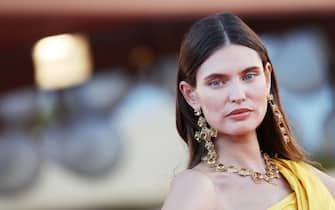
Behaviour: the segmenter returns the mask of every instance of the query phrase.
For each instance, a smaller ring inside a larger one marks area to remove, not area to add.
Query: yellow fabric
[[[269,210],[335,210],[335,200],[333,197],[319,178],[311,169],[306,163],[287,160],[281,159],[276,159],[275,162],[278,167],[280,172],[286,179],[294,192],[289,195],[282,200],[267,209]]]

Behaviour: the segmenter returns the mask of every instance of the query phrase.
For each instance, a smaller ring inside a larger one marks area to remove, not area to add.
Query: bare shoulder
[[[214,210],[216,205],[215,193],[215,189],[214,185],[212,181],[209,177],[202,173],[198,171],[190,169],[187,169],[176,175],[172,181],[170,191],[163,205],[162,210]]]
[[[333,196],[334,198],[335,196],[335,178],[334,178],[330,176],[324,172],[310,165],[309,165],[310,167],[321,180],[331,193]]]

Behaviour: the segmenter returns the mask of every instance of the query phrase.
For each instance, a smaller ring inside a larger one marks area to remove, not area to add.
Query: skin
[[[197,87],[192,89],[188,84],[181,82],[181,90],[188,90],[197,97],[187,99],[193,108],[197,109],[201,108],[209,124],[218,130],[221,136],[242,136],[248,133],[256,131],[254,130],[261,122],[264,117],[267,105],[267,101],[266,97],[269,93],[270,87],[270,68],[267,64],[268,68],[264,71],[261,60],[255,51],[247,47],[235,45],[229,45],[219,50],[203,63],[197,73],[196,80]],[[252,110],[249,117],[245,120],[234,120],[226,115],[237,108],[247,108]],[[244,56],[239,55],[242,50]]]
[[[268,62],[264,68],[257,52],[244,46],[232,44],[221,48],[211,55],[200,67],[196,75],[196,87],[192,87],[187,83],[182,81],[179,86],[186,100],[193,109],[198,110],[201,108],[210,126],[218,130],[219,135],[215,142],[220,162],[229,162],[238,166],[250,166],[254,169],[261,170],[265,167],[260,154],[256,133],[256,129],[263,119],[265,115],[267,107],[267,100],[266,98],[270,91],[271,83],[271,66]],[[238,120],[226,115],[238,108],[246,108],[251,110],[247,118],[242,120]]]
[[[267,96],[270,92],[272,67],[269,62],[263,67],[261,60],[256,51],[245,46],[230,44],[215,51],[199,68],[196,75],[196,88],[184,81],[180,82],[179,88],[189,105],[195,110],[202,110],[210,126],[218,130],[218,136],[214,142],[219,162],[235,165],[238,169],[244,167],[255,171],[264,172],[265,168],[257,138],[256,129],[262,121],[265,115],[267,107]],[[275,186],[265,183],[256,185],[250,178],[237,176],[227,173],[216,172],[209,168],[205,163],[201,162],[195,167],[179,173],[173,180],[169,195],[165,201],[162,210],[182,210],[247,209],[251,210],[267,209],[293,192],[286,181],[282,176]],[[335,196],[335,182],[322,172],[312,167],[312,168]],[[235,118],[227,114],[238,108],[246,108],[251,111],[242,118]]]

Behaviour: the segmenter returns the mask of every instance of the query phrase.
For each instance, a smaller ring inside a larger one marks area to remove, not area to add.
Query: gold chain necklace
[[[265,173],[262,173],[254,171],[250,169],[244,168],[237,169],[235,166],[231,165],[226,166],[222,163],[217,162],[217,154],[214,148],[214,145],[212,141],[206,141],[205,146],[208,151],[207,155],[201,159],[207,161],[207,165],[212,168],[216,168],[216,171],[225,172],[235,173],[243,177],[250,176],[255,183],[258,184],[263,182],[264,181],[271,184],[277,184],[273,181],[276,179],[279,179],[279,169],[269,155],[265,153],[263,153],[263,158],[265,162]]]

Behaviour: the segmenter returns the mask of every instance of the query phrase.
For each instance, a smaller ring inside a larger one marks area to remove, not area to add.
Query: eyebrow
[[[216,73],[212,73],[214,74],[211,74],[205,77],[204,80],[209,80],[213,78],[220,77],[228,77],[228,75],[224,74]],[[260,69],[260,67],[258,66],[253,66],[246,68],[239,73],[243,73],[258,69]]]

